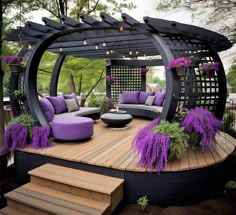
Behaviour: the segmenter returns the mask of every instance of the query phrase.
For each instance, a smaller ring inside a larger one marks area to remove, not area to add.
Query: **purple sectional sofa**
[[[145,118],[154,119],[160,116],[161,113],[163,108],[163,104],[165,99],[165,92],[157,91],[159,92],[153,92],[133,91],[123,91],[119,96],[119,105],[118,103],[119,108],[126,111],[130,114],[134,116],[144,117]]]
[[[74,94],[64,96],[48,97],[41,98],[39,101],[40,105],[41,108],[47,121],[50,123],[55,119],[61,118],[62,117],[83,116],[91,118],[94,120],[96,120],[100,118],[100,108],[90,107],[80,107],[78,102]]]

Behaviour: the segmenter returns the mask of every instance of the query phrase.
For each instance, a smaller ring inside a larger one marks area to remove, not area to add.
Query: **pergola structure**
[[[221,61],[217,52],[225,50],[232,46],[231,42],[224,36],[218,33],[198,27],[160,19],[144,17],[144,23],[139,22],[133,18],[126,14],[122,14],[122,22],[104,13],[100,13],[102,20],[100,21],[84,14],[80,16],[82,22],[77,21],[65,16],[61,16],[62,24],[47,18],[43,18],[45,25],[38,24],[33,22],[26,22],[25,26],[14,30],[7,35],[7,40],[29,44],[33,47],[27,65],[23,80],[24,89],[27,99],[30,112],[37,118],[42,125],[46,125],[47,122],[39,106],[37,91],[37,73],[40,60],[46,50],[59,54],[52,73],[50,89],[50,95],[55,96],[57,92],[57,84],[61,68],[64,60],[67,55],[96,59],[122,59],[124,66],[137,67],[148,65],[148,61],[139,61],[139,57],[150,56],[160,56],[160,60],[156,60],[156,65],[168,66],[171,60],[180,57],[189,57],[191,56],[200,58],[200,64],[192,68],[189,72],[186,77],[177,77],[175,73],[166,70],[166,97],[161,118],[168,119],[172,119],[179,104],[182,104],[187,107],[202,106],[214,112],[218,118],[222,118],[224,111],[227,91],[226,86],[226,80],[223,66]],[[213,77],[202,77],[201,72],[201,65],[205,63],[210,63],[216,61],[220,63],[219,70],[215,73]],[[10,93],[19,88],[18,83],[18,77],[12,73],[11,82],[11,88]],[[117,71],[109,69],[109,74],[116,75]],[[135,73],[139,74],[137,68]],[[131,62],[130,59],[137,59]],[[124,70],[129,73],[129,69]]]

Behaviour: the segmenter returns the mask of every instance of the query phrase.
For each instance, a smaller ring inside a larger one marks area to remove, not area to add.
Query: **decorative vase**
[[[185,77],[187,73],[188,69],[188,67],[178,67],[180,68],[175,68],[176,72],[176,75],[179,77]]]
[[[214,69],[210,69],[208,70],[202,70],[202,76],[206,78],[210,78],[214,76],[215,72],[215,70]]]
[[[14,73],[19,73],[23,71],[22,66],[18,64],[8,64],[9,67],[11,72]]]

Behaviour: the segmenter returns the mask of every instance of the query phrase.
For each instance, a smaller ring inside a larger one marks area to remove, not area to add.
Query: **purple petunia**
[[[110,84],[114,83],[116,79],[114,76],[107,75],[106,77],[106,81]]]
[[[180,57],[182,58],[179,58],[172,60],[167,68],[170,72],[171,70],[171,69],[175,68],[186,67],[190,66],[192,63],[192,61],[188,58]]]
[[[3,58],[2,63],[5,64],[15,64],[19,65],[21,63],[22,59],[21,57],[17,56],[7,56]]]
[[[195,108],[190,110],[190,111],[187,116],[183,119],[182,124],[185,129],[186,132],[190,134],[194,132],[195,133],[199,134],[201,137],[201,142],[202,150],[204,151],[207,146],[215,142],[215,137],[217,132],[218,132],[222,125],[221,121],[216,118],[211,112],[205,109],[198,107]]]
[[[220,63],[218,62],[215,62],[211,63],[207,63],[202,65],[202,70],[205,72],[207,72],[211,70],[218,71],[219,69],[219,67]]]

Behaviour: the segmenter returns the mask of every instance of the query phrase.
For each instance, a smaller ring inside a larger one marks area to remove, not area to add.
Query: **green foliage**
[[[236,181],[231,180],[229,181],[225,184],[225,188],[228,190],[236,189]]]
[[[233,111],[229,109],[231,108],[227,107],[226,108],[223,116],[222,125],[223,123],[223,128],[224,132],[228,133],[229,134],[235,138],[236,138],[235,123],[236,117],[236,113]]]
[[[182,154],[186,149],[186,143],[189,137],[189,135],[184,132],[184,128],[180,127],[178,122],[173,122],[171,123],[167,121],[162,120],[158,126],[153,127],[153,131],[157,133],[165,134],[169,135],[171,139],[170,144],[170,152],[169,159],[177,158],[180,159],[182,155]]]
[[[140,197],[137,201],[137,204],[141,207],[143,211],[147,208],[148,204],[148,200],[147,196],[142,196],[144,197]]]
[[[22,125],[28,128],[28,130],[31,138],[32,136],[32,130],[33,126],[35,126],[37,122],[33,117],[32,115],[28,114],[21,114],[23,115],[19,115],[18,117],[12,119],[8,124],[9,125],[21,124]]]
[[[229,71],[226,76],[227,80],[227,81],[232,88],[233,92],[236,92],[236,64],[234,64],[230,67]]]

